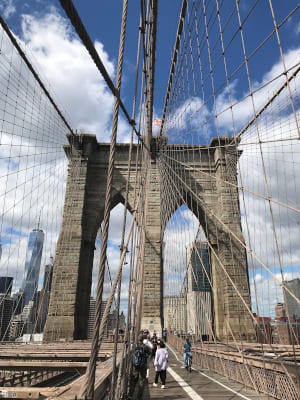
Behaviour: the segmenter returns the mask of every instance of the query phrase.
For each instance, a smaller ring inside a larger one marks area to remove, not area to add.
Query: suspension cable
[[[111,204],[112,183],[116,145],[117,134],[118,116],[120,102],[120,98],[117,94],[115,97],[113,119],[112,132],[107,179],[106,193],[103,223],[103,233],[100,258],[96,302],[96,307],[93,338],[92,342],[91,355],[86,373],[86,379],[83,388],[83,393],[88,399],[92,399],[94,394],[94,388],[96,364],[99,346],[99,330],[101,319],[101,306],[103,289],[105,265],[107,254],[108,235]],[[122,19],[120,39],[119,55],[117,72],[116,83],[117,93],[119,93],[121,88],[121,83],[123,62],[125,42],[126,28],[127,18],[128,0],[124,0],[123,5]]]
[[[119,103],[121,108],[129,123],[133,128],[138,138],[141,134],[136,130],[135,125],[135,120],[131,119],[120,97],[120,89],[117,87],[115,87],[100,57],[94,46],[92,41],[72,1],[73,0],[60,0],[61,5],[65,11],[76,31],[90,55],[98,69],[111,91],[114,96],[119,99]]]
[[[48,90],[46,88],[40,78],[38,74],[33,67],[31,63],[28,59],[26,55],[19,45],[17,41],[11,32],[8,26],[0,15],[0,23],[2,27],[8,36],[14,46],[17,50],[19,54],[24,61],[28,68],[31,72],[36,80],[39,84],[41,88],[44,92],[59,115],[64,123],[67,127],[71,134],[75,134],[74,133],[72,129],[68,123],[60,110],[54,101]]]

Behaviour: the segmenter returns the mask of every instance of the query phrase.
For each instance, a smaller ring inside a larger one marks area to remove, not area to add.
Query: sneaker
[[[165,385],[163,385],[162,384],[161,389],[164,389],[165,387]]]
[[[159,385],[154,382],[153,385],[155,387],[157,387]]]

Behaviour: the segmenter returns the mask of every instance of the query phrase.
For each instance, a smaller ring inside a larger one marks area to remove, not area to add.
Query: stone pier
[[[95,135],[77,135],[69,137],[70,145],[64,148],[69,160],[69,166],[62,225],[56,251],[53,279],[49,309],[44,335],[46,341],[63,339],[70,340],[86,339],[87,335],[89,308],[95,239],[103,218],[109,150],[109,144],[97,142]],[[194,167],[190,170],[185,164],[178,168],[176,173],[184,178],[188,177],[189,187],[193,188],[192,193],[183,182],[177,186],[178,199],[173,204],[187,201],[190,208],[199,220],[213,249],[211,253],[212,267],[211,274],[214,286],[213,296],[213,319],[215,334],[219,340],[230,337],[230,332],[250,339],[253,335],[252,322],[246,306],[250,307],[250,299],[247,264],[241,227],[238,196],[237,189],[224,181],[236,182],[236,174],[229,171],[228,167],[234,165],[231,154],[226,151],[224,146],[229,139],[213,139],[210,146],[197,147],[197,153],[192,145],[187,145],[183,150],[191,153]],[[161,225],[161,215],[166,212],[161,190],[166,178],[164,174],[164,152],[156,147],[155,154],[152,158],[148,173],[147,211],[146,234],[144,253],[144,265],[141,329],[158,330],[162,329],[163,313],[163,294],[162,231],[165,227]],[[126,187],[129,144],[117,144],[114,171],[111,208],[120,203],[124,203]],[[129,188],[128,210],[134,209],[137,177],[135,169],[138,148],[134,144]],[[227,275],[228,274],[242,297],[238,296]],[[176,210],[168,207],[169,219]],[[181,163],[181,151],[174,154]],[[168,145],[164,142],[164,149],[172,149],[172,145]],[[218,147],[220,140],[224,142]]]

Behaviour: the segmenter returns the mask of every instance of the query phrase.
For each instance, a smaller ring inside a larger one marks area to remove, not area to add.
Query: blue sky
[[[118,56],[121,17],[122,13],[122,0],[106,1],[92,1],[74,0],[74,4],[78,11],[93,41],[98,41],[103,44],[110,60],[116,65]],[[173,0],[160,0],[158,18],[156,75],[155,80],[155,99],[154,103],[157,116],[161,117],[163,108],[171,61],[181,6],[181,1]],[[122,96],[130,115],[132,107],[132,98],[134,87],[135,68],[140,6],[138,1],[130,1],[129,4]],[[38,19],[55,8],[65,18],[65,14],[58,1],[32,0],[25,1],[19,0],[3,0],[2,5],[2,12],[12,30],[18,35],[22,37],[21,23],[23,14],[33,15]],[[243,28],[245,37],[247,54],[251,53],[264,36],[265,38],[273,27],[268,1],[260,1],[255,8],[255,12],[251,14]],[[275,36],[263,47],[263,51],[257,53],[254,66],[250,60],[249,65],[252,80],[260,83],[263,75],[267,73],[278,60],[280,56]],[[280,30],[280,36],[284,53],[298,46],[300,35],[299,9],[289,21]],[[278,23],[298,4],[298,0],[290,0],[286,2],[279,0],[273,1],[275,15]],[[228,53],[230,60],[230,65],[234,66],[241,61],[242,53],[240,47]],[[222,8],[222,21],[226,20],[232,9],[233,2],[227,0]],[[248,0],[240,3],[241,18],[243,19],[254,1]],[[237,97],[247,90],[247,83],[246,79],[241,79],[235,89]],[[233,22],[224,33],[224,40],[231,37],[237,21]],[[224,76],[220,73],[219,78],[221,83]],[[218,75],[216,75],[216,87],[218,84]],[[213,41],[213,33],[210,40]]]
[[[90,1],[76,0],[74,4],[85,25],[88,32],[93,41],[97,40],[103,43],[105,51],[109,54],[109,58],[117,65],[120,33],[120,27],[122,12],[122,0],[106,1]],[[170,67],[170,62],[173,50],[178,21],[178,17],[181,7],[180,2],[169,0],[159,1],[158,39],[157,47],[156,86],[157,95],[155,101],[155,107],[162,110],[164,102],[164,98]],[[122,87],[122,97],[131,115],[132,106],[132,98],[134,86],[137,44],[138,36],[139,16],[140,6],[138,1],[129,1],[128,17],[126,43],[124,65],[124,72],[125,86]],[[65,14],[58,1],[32,0],[27,1],[13,0],[4,0],[2,7],[10,5],[15,8],[6,19],[11,29],[18,35],[22,35],[21,26],[22,14],[28,14],[40,17],[51,10],[52,6],[56,7],[57,11],[65,18]],[[6,14],[2,10],[2,15]]]
[[[122,10],[122,0],[100,2],[95,0],[91,1],[75,0],[74,3],[92,39],[97,40],[104,44],[104,48],[115,64],[117,62]],[[159,4],[156,75],[155,94],[155,106],[160,114],[163,107],[165,92],[169,74],[171,56],[172,56],[181,5],[181,1],[171,0],[160,0]],[[123,89],[123,95],[129,109],[131,107],[131,102],[136,59],[136,46],[138,34],[137,27],[139,23],[139,2],[130,1],[129,6],[124,71],[126,78],[126,85]],[[21,34],[21,22],[22,14],[41,15],[49,11],[52,5],[64,16],[64,12],[58,1],[32,0],[25,1],[19,0],[4,0],[2,4],[2,15],[8,15],[7,22],[16,34]],[[269,33],[272,26],[269,6],[267,1],[262,1],[257,4],[255,15],[256,20],[254,29],[250,16],[248,23],[243,27],[246,40],[246,49],[249,54],[255,47],[258,40]],[[264,47],[264,51],[258,54],[255,67],[252,71],[252,77],[259,81],[262,75],[270,69],[279,56],[278,46],[273,39]],[[297,46],[299,42],[300,26],[299,10],[280,31],[280,35],[284,52]],[[287,15],[287,10],[291,10],[299,4],[297,0],[286,1],[274,0],[273,5],[278,24]],[[232,7],[231,2],[227,2],[228,6],[223,7],[223,20],[225,21]],[[255,2],[246,0],[247,9],[241,1],[241,15],[243,19],[243,11],[248,11],[249,5]],[[240,57],[240,51],[231,54],[233,64],[235,57]],[[10,12],[3,12],[10,5]],[[227,32],[230,36],[233,31],[229,28]]]

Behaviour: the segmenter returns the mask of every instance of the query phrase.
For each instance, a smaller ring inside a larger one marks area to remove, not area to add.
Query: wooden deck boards
[[[182,363],[176,359],[170,350],[170,356],[169,365],[197,394],[205,400],[242,400],[242,397],[228,390],[206,377],[201,375],[195,369],[190,373],[185,370],[182,366]],[[154,376],[155,374],[153,366],[150,370],[150,377],[143,396],[144,400],[155,399],[168,400],[191,399],[191,398],[171,375],[167,372],[166,389],[161,389],[160,384],[157,388],[153,386]],[[242,386],[241,384],[231,381],[224,377],[205,371],[205,374],[225,385],[248,398],[250,400],[270,400],[270,398],[262,394],[257,394],[256,392]],[[184,356],[178,355],[180,361]]]
[[[21,374],[17,370],[37,371],[57,370],[66,371],[79,368],[82,375],[84,373],[90,353],[91,342],[57,342],[59,343],[33,344],[20,344],[10,343],[0,345],[0,370],[5,371],[11,368],[16,375]],[[212,400],[236,400],[242,398],[239,393],[244,395],[243,399],[255,400],[271,398],[244,387],[242,384],[228,379],[215,373],[201,370],[197,367],[190,374],[182,367],[182,354],[178,355],[179,361],[170,350],[170,366],[180,377],[186,385],[190,385],[200,397],[197,399]],[[41,398],[71,400],[80,394],[84,379],[83,375],[60,387],[41,387],[42,382],[34,383],[35,387],[0,387],[0,398],[2,392],[12,398]],[[106,358],[113,353],[113,343],[103,343],[99,355],[99,360],[96,371],[95,398],[103,398],[107,390],[112,368],[112,358]],[[145,388],[144,399],[187,399],[191,398],[171,375],[167,373],[166,389],[157,388],[153,387],[154,371],[152,366],[148,384]],[[235,351],[228,345],[219,343],[216,353],[226,354],[226,357],[235,359],[241,357],[240,352]],[[245,350],[248,354],[247,360],[257,362],[259,356],[260,346],[251,345]],[[291,349],[288,345],[279,349],[282,355],[289,357]],[[213,352],[215,346],[206,344],[207,353]],[[228,390],[217,382],[229,387],[234,391]],[[265,347],[263,352],[268,352],[269,348]],[[124,344],[119,344],[120,351]],[[297,345],[296,351],[300,350]],[[50,383],[46,382],[44,386]]]

